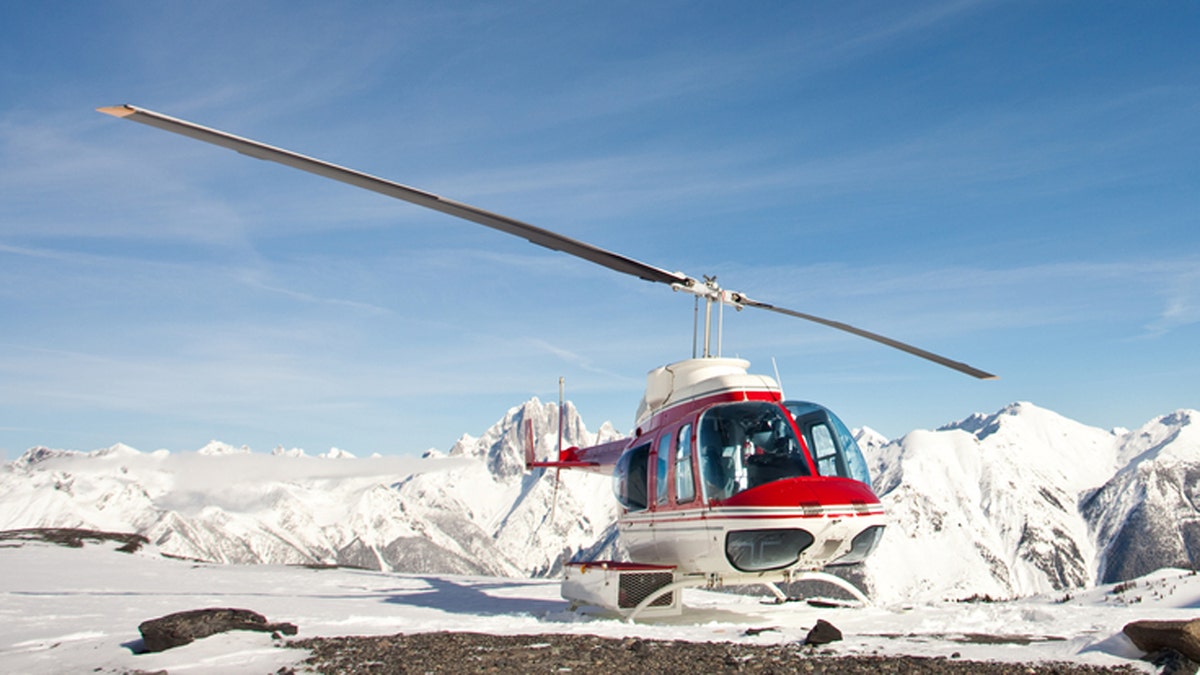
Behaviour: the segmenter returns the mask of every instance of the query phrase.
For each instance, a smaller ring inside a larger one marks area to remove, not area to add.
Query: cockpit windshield
[[[721,405],[710,409],[702,415],[699,425],[698,450],[706,500],[723,500],[745,490],[780,479],[809,475],[808,466],[793,428],[784,411],[775,404],[764,402],[743,402]]]
[[[870,485],[870,478],[864,457],[853,436],[845,425],[833,412],[818,404],[798,401],[787,401],[783,404],[793,416],[800,431],[804,436],[816,464],[818,473],[823,476],[839,476],[855,479]]]

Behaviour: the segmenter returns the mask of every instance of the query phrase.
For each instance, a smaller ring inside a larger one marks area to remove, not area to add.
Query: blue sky
[[[723,285],[768,302],[862,326],[997,373],[1002,380],[984,383],[824,327],[752,310],[727,315],[724,349],[769,374],[776,359],[788,396],[824,402],[853,426],[870,426],[891,437],[1026,400],[1095,426],[1136,426],[1177,408],[1200,407],[1200,26],[1200,4],[1087,2],[562,3],[59,2],[8,3],[0,13],[0,361],[0,447],[10,460],[34,444],[88,450],[123,442],[142,449],[194,450],[213,438],[266,451],[276,446],[404,454],[449,447],[461,432],[477,434],[530,395],[553,400],[559,375],[592,429],[605,419],[628,431],[647,369],[691,356],[691,298],[439,214],[94,112],[95,107],[130,103],[326,159],[512,216],[672,270],[717,275]]]

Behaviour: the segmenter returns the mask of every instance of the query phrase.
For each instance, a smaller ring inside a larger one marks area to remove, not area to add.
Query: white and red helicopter
[[[679,590],[685,587],[762,584],[781,601],[788,599],[776,584],[796,580],[822,580],[839,586],[865,604],[868,600],[856,587],[823,569],[862,562],[875,548],[885,527],[884,509],[871,488],[865,462],[852,434],[833,412],[812,402],[786,401],[775,379],[748,373],[749,362],[719,355],[722,307],[757,308],[822,324],[887,345],[980,379],[995,379],[994,375],[910,345],[853,326],[769,304],[721,288],[712,277],[698,278],[666,270],[508,217],[407,186],[138,107],[124,105],[97,109],[103,112],[393,197],[517,236],[620,272],[694,295],[705,303],[702,353],[682,361],[651,370],[632,437],[592,447],[560,449],[556,460],[539,461],[534,458],[532,431],[527,429],[526,468],[579,469],[613,474],[616,497],[623,508],[617,530],[631,562],[597,561],[568,564],[562,594],[575,604],[597,605],[629,616],[679,613]],[[718,350],[711,350],[715,320]]]

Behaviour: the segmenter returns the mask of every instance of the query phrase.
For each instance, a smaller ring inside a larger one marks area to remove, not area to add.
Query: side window
[[[670,453],[672,436],[670,433],[664,433],[659,440],[657,453],[656,468],[656,493],[655,504],[662,505],[668,503],[668,489],[669,485],[668,474],[671,457]]]
[[[636,511],[646,509],[648,502],[648,464],[651,445],[648,443],[626,451],[619,459],[615,468],[614,477],[614,492],[619,502],[627,509],[631,511]]]
[[[686,424],[679,431],[677,436],[676,465],[676,503],[684,503],[693,501],[696,495],[693,475],[692,452],[692,428],[690,424]]]

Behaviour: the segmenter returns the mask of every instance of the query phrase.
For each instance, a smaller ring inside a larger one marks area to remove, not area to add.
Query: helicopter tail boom
[[[557,460],[537,460],[532,420],[527,420],[525,434],[525,470],[538,468],[573,469],[607,474],[612,472],[618,460],[628,445],[628,439],[623,439],[585,448],[581,448],[573,446],[560,450]]]

